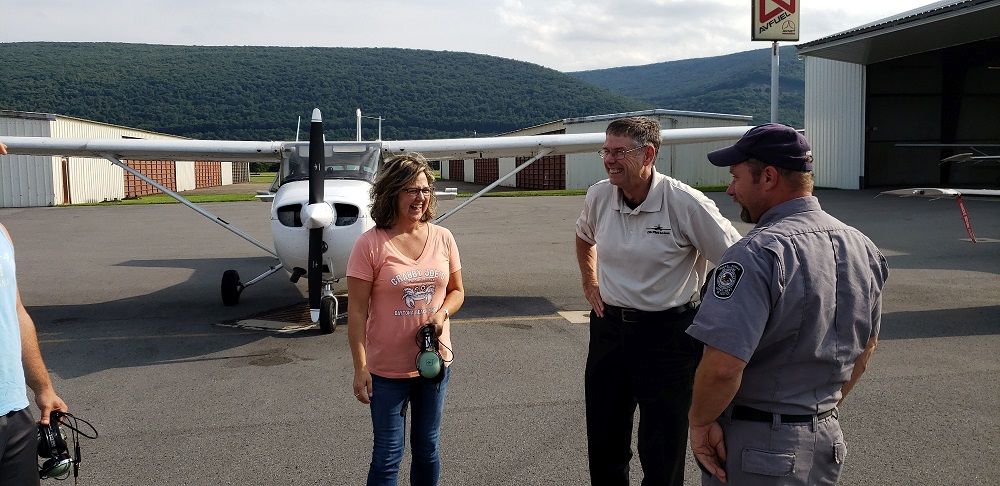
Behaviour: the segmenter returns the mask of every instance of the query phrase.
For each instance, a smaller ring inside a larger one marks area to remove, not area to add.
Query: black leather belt
[[[734,406],[731,417],[734,420],[765,422],[770,423],[773,419],[774,413],[767,412],[744,406]],[[804,423],[811,422],[815,416],[815,420],[822,420],[834,414],[837,408],[834,408],[815,415],[811,414],[798,415],[790,414],[780,414],[781,423]]]
[[[689,311],[697,309],[700,305],[700,301],[693,301],[682,305],[659,311],[645,311],[631,308],[615,306],[604,303],[604,313],[611,316],[623,323],[637,323],[673,315],[679,315]]]

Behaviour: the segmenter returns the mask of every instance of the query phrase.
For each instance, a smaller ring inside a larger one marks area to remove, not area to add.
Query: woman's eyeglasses
[[[419,193],[425,196],[429,196],[433,193],[434,189],[430,187],[425,187],[421,188],[406,188],[401,191],[412,197],[416,197]]]

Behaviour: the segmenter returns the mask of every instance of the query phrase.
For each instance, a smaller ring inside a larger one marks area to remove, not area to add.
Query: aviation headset
[[[78,438],[79,434],[88,438],[98,438],[97,430],[88,422],[65,412],[51,411],[49,424],[38,424],[38,456],[45,459],[39,467],[39,477],[43,479],[50,478],[65,479],[69,476],[71,467],[74,477],[78,477],[81,455]],[[74,446],[74,456],[71,457],[66,436],[60,425],[64,425],[71,430]],[[77,422],[84,422],[93,432],[92,436],[80,431]],[[63,416],[72,419],[73,425],[60,422]]]
[[[440,353],[438,346],[439,342],[435,334],[435,329],[433,323],[428,323],[417,330],[416,337],[416,342],[419,350],[416,356],[416,367],[421,377],[439,382],[443,380],[444,375],[445,361]]]

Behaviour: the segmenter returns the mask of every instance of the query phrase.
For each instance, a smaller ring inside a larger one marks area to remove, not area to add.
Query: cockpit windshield
[[[373,181],[378,167],[381,151],[381,143],[369,143],[329,142],[324,145],[324,179],[341,179]],[[281,170],[280,185],[291,181],[308,180],[309,174],[309,142],[299,142],[292,145],[282,164]]]

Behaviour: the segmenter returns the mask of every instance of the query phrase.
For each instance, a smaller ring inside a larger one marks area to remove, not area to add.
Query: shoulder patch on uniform
[[[715,277],[714,293],[717,298],[724,300],[729,298],[734,292],[744,271],[743,267],[738,262],[727,262],[716,268]]]

